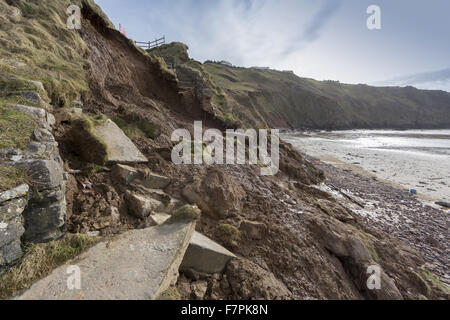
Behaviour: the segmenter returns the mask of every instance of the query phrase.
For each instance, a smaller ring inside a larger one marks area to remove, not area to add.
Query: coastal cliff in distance
[[[181,43],[173,43],[151,50],[151,54],[163,57],[176,71],[181,84],[187,87],[195,87],[198,99],[206,103],[204,109],[212,112],[215,116],[233,126],[285,128],[294,129],[322,129],[326,130],[349,129],[434,129],[450,127],[450,92],[435,90],[420,90],[413,87],[375,87],[361,84],[357,85],[344,84],[336,81],[317,81],[312,79],[299,77],[291,72],[266,69],[233,67],[225,64],[208,61],[203,64],[189,58],[187,51],[188,47]]]

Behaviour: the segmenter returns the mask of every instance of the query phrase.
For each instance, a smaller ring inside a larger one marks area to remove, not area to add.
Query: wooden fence
[[[161,37],[163,38],[152,40],[154,41],[143,42],[135,41],[136,45],[142,48],[142,49],[146,49],[148,50],[165,44],[165,36]]]

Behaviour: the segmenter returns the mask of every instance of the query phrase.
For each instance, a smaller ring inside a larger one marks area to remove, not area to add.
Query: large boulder
[[[236,258],[235,255],[223,247],[207,237],[197,232],[195,232],[192,238],[181,265],[179,269],[184,270],[191,269],[197,272],[202,273],[211,274],[222,273],[231,259]]]
[[[154,300],[171,286],[175,284],[178,277],[178,270],[195,228],[195,221],[182,221],[171,224],[165,224],[147,229],[130,231],[109,242],[103,242],[90,249],[75,260],[56,269],[47,277],[36,283],[18,299],[27,300]],[[80,288],[69,289],[67,284],[70,274],[68,274],[69,267],[74,265],[80,267],[81,284]]]
[[[203,175],[195,177],[193,182],[185,187],[183,191],[183,195],[190,203],[197,204],[204,213],[216,219],[223,219],[242,211],[243,207],[243,201],[246,196],[244,189],[235,178],[223,171],[216,168],[210,167]]]
[[[112,120],[100,117],[91,119],[85,116],[73,121],[73,128],[69,134],[72,141],[77,150],[85,161],[102,165],[109,163],[121,163],[125,164],[136,163],[146,163],[148,160],[125,134]]]

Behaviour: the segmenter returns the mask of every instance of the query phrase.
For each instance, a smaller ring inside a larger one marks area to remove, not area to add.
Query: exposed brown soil
[[[145,167],[171,178],[173,182],[165,191],[173,197],[185,201],[183,190],[197,180],[196,189],[211,208],[211,213],[204,212],[197,226],[197,230],[222,244],[240,257],[229,265],[224,276],[207,278],[206,298],[217,299],[355,299],[390,298],[395,299],[448,298],[448,294],[421,275],[424,261],[418,252],[391,236],[367,225],[359,216],[325,193],[309,187],[323,180],[323,173],[289,146],[282,143],[281,154],[281,172],[273,177],[262,177],[257,166],[214,166],[174,165],[170,160],[170,135],[173,129],[182,127],[192,129],[193,120],[204,120],[204,127],[223,128],[197,104],[186,105],[177,88],[176,83],[117,32],[105,28],[92,12],[84,12],[85,16],[91,18],[83,26],[83,37],[90,50],[90,92],[85,98],[85,112],[113,115],[125,113],[128,103],[136,106],[134,113],[159,127],[161,134],[156,138],[132,138],[134,142],[150,161]],[[120,233],[131,228],[145,227],[147,223],[129,215],[120,190],[113,180],[108,168],[100,169],[82,161],[66,140],[70,122],[60,123],[55,134],[60,144],[61,154],[68,168],[83,171],[69,178],[68,195],[68,230],[72,232],[100,231],[103,236]],[[242,220],[261,222],[266,225],[266,235],[260,240],[251,239],[244,231],[230,242],[217,232],[223,224],[239,228]],[[380,264],[390,284],[380,293],[369,292],[365,286],[366,268],[369,263]],[[192,280],[182,276],[178,284],[183,297],[190,296]],[[117,208],[120,215],[118,220],[111,207]]]

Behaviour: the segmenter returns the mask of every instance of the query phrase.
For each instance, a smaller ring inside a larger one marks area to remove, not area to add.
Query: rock
[[[165,189],[170,183],[170,179],[164,176],[153,173],[148,170],[137,169],[129,166],[119,164],[114,167],[112,172],[115,179],[120,182],[126,185],[131,185],[136,188],[144,188],[143,192],[162,193],[156,190]],[[166,201],[170,201],[169,197]]]
[[[164,223],[169,219],[170,219],[171,215],[164,213],[152,213],[149,217],[154,224],[155,225],[160,225]]]
[[[436,202],[435,204],[443,207],[450,208],[450,203],[444,202]]]
[[[231,290],[231,299],[236,300],[285,300],[292,299],[292,294],[284,284],[276,278],[274,274],[262,268],[253,262],[243,259],[236,259],[229,262],[226,270],[226,274]]]
[[[16,198],[26,196],[29,190],[29,186],[27,184],[23,184],[13,189],[0,193],[0,204],[6,201],[8,201]]]
[[[133,215],[139,218],[145,218],[149,216],[153,211],[158,212],[164,209],[164,204],[156,199],[150,198],[130,192],[126,192],[126,199],[130,210]]]
[[[126,185],[128,185],[140,176],[138,169],[128,166],[119,164],[115,166],[114,166],[112,170],[112,176],[118,181]]]
[[[61,228],[65,223],[66,210],[64,173],[62,163],[52,160],[38,160],[31,163],[27,172],[28,176],[33,177],[33,180],[37,182],[32,197],[29,202],[27,207],[23,213],[25,220],[25,226],[26,230],[23,238],[28,241],[39,242],[44,242],[58,238],[62,235]]]
[[[47,277],[37,282],[18,299],[26,300],[151,300],[158,297],[177,281],[178,275],[178,269],[195,229],[195,222],[167,224],[146,229],[129,231],[107,243],[103,241],[74,260],[56,269]],[[67,285],[69,274],[68,267],[75,264],[80,268],[81,282],[81,289],[70,290]]]
[[[240,226],[240,230],[246,233],[248,237],[253,238],[251,239],[261,240],[263,237],[265,233],[267,228],[265,224],[263,223],[255,222],[245,220],[241,222]]]
[[[192,269],[198,272],[210,274],[221,273],[223,272],[227,264],[232,259],[237,257],[234,254],[202,234],[195,232],[189,245],[180,268],[182,270]]]
[[[139,163],[144,163],[148,162],[147,158],[142,154],[134,144],[112,120],[103,118],[99,119],[91,119],[87,117],[83,117],[72,122],[74,126],[70,132],[71,139],[78,151],[84,159],[89,162],[101,165],[108,163],[120,163],[124,164]]]
[[[140,184],[140,185],[150,189],[165,189],[170,183],[170,179],[164,176],[159,175],[151,172],[149,170],[141,172],[141,173],[138,179],[133,182],[136,184]]]
[[[195,177],[193,183],[187,185],[183,191],[183,195],[191,204],[197,204],[202,211],[208,215],[214,218],[222,219],[238,213],[243,209],[243,201],[246,195],[241,185],[237,182],[235,178],[228,174],[215,168],[210,168],[200,176]]]
[[[208,287],[208,282],[205,280],[201,280],[199,281],[198,281],[191,283],[191,287],[193,298],[196,300],[203,300],[206,294]]]
[[[33,107],[21,105],[8,105],[7,107],[12,109],[26,113],[40,121],[43,126],[47,129],[48,129],[55,124],[55,117],[42,108]]]
[[[36,119],[36,127],[25,150],[9,149],[5,152],[0,152],[0,163],[5,162],[9,165],[13,165],[25,170],[30,181],[28,200],[27,206],[23,212],[25,232],[22,237],[24,241],[39,242],[44,242],[58,238],[62,235],[62,228],[65,222],[66,214],[66,204],[65,193],[67,176],[64,171],[62,159],[59,154],[58,144],[51,133],[52,127],[55,123],[55,117],[44,109],[20,105],[8,105],[9,108],[25,113]],[[26,187],[20,186],[19,188],[1,196],[6,199],[25,192]]]
[[[45,102],[40,96],[37,92],[33,91],[26,91],[21,93],[21,96],[26,99],[37,104],[41,106],[45,105]]]
[[[20,240],[25,230],[22,214],[28,202],[26,196],[21,196],[23,197],[13,199],[0,203],[0,273],[7,267],[19,259],[23,254]]]

